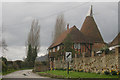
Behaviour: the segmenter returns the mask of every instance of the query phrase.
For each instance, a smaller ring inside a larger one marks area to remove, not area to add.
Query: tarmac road
[[[3,80],[62,80],[60,79],[53,79],[48,77],[44,77],[36,74],[32,72],[31,68],[30,70],[22,70],[11,73],[6,75],[2,76]]]
[[[112,78],[114,79],[110,78],[112,79],[108,78],[103,78],[105,79],[97,78],[87,78],[73,79],[55,79],[47,77],[44,77],[36,74],[31,71],[33,70],[19,70],[21,71],[17,71],[6,75],[2,76],[3,79],[1,80],[118,80],[120,79],[116,79]]]

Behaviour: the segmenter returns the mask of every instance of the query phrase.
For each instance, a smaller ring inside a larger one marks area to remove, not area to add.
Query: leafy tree
[[[64,45],[64,49],[67,53],[67,51],[72,51],[73,50],[72,47],[73,43],[71,39],[71,36],[69,34],[66,39],[65,39],[63,43]]]
[[[7,64],[7,59],[4,57],[2,57],[2,61],[3,61],[6,66]]]
[[[27,60],[28,62],[33,60],[31,60],[32,58],[32,49],[31,44],[29,44],[28,49]]]
[[[3,61],[2,64],[2,71],[5,72],[7,71],[7,67],[5,63]]]
[[[64,45],[64,51],[67,52],[72,52],[73,55],[72,56],[74,57],[75,50],[72,48],[73,44],[72,39],[71,41],[71,36],[69,34],[66,39],[65,39],[63,43]]]

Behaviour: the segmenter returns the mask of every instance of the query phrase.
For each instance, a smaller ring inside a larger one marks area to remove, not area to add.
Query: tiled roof
[[[79,29],[76,28],[76,26],[74,26],[72,27],[61,34],[58,38],[49,48],[55,47],[56,46],[64,42],[65,38],[66,39],[68,35],[69,34],[72,41],[73,42],[86,43],[91,43],[89,41],[91,40],[89,40],[81,33]]]
[[[104,43],[103,39],[96,24],[93,17],[91,16],[87,16],[82,26],[81,31],[86,37],[87,35],[87,38],[91,39],[92,42],[103,43]]]

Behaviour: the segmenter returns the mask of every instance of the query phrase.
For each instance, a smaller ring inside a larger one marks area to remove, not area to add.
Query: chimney
[[[67,24],[67,30],[69,30],[69,24]]]

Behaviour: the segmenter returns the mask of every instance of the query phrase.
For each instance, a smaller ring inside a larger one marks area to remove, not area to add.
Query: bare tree
[[[38,20],[33,20],[30,31],[28,37],[28,43],[27,41],[28,46],[30,43],[32,48],[38,47],[37,48],[37,52],[39,52],[40,44],[40,27],[38,23]]]
[[[6,41],[4,37],[5,36],[4,33],[3,24],[1,28],[2,32],[1,30],[2,35],[0,35],[0,47],[2,52],[2,56],[5,57],[6,57],[5,51],[8,51],[7,45]]]
[[[5,57],[6,57],[5,52],[6,51],[8,51],[7,46],[5,39],[2,39],[1,43],[0,41],[0,46],[2,50],[2,54],[3,52],[2,56]]]
[[[65,25],[64,15],[61,15],[57,16],[54,32],[54,37],[53,41],[55,41],[60,35],[62,33],[65,31],[65,27],[66,23]]]
[[[38,51],[39,53],[40,45],[40,27],[38,23],[38,20],[33,20],[33,22],[32,22],[30,31],[28,35],[27,46],[26,44],[27,52],[27,61],[29,62],[33,62],[33,64],[37,56]]]

